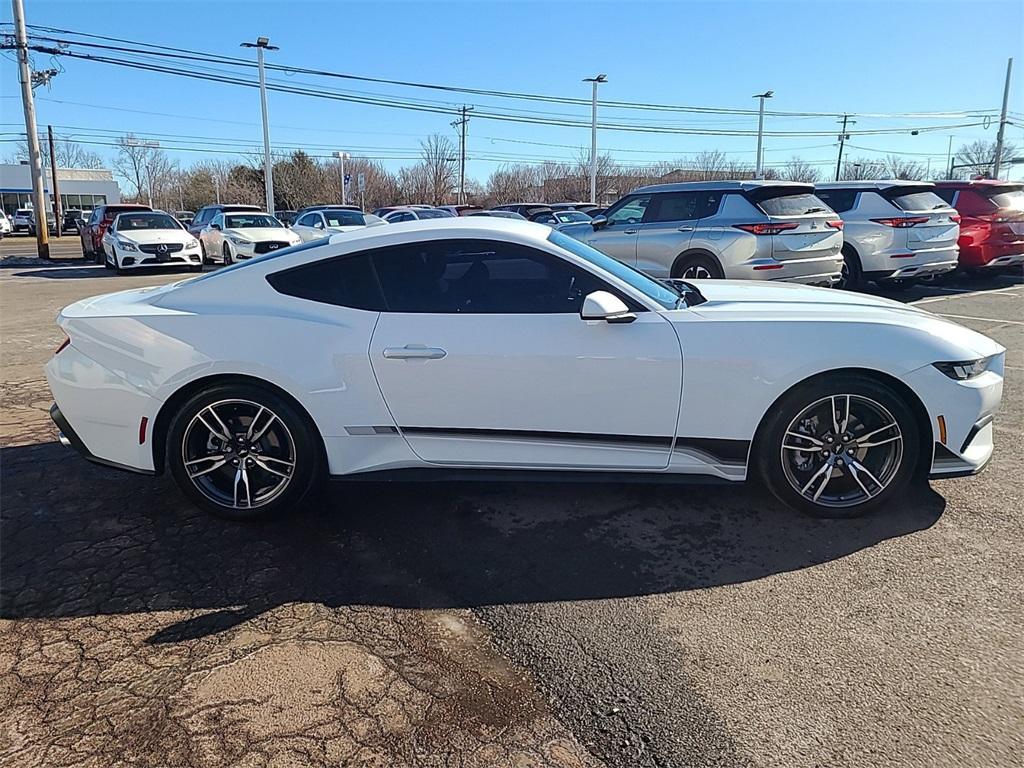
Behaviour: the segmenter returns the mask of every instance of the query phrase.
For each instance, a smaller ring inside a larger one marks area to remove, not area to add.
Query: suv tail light
[[[733,225],[734,227],[756,235],[773,235],[799,227],[797,222],[780,222],[778,223],[767,223],[737,224]]]
[[[962,219],[961,215],[957,214],[954,214],[949,217],[951,222],[956,223],[960,223]]]
[[[927,223],[930,219],[925,215],[920,217],[898,217],[876,218],[871,219],[871,221],[895,228],[905,228],[914,226],[920,224]]]
[[[837,230],[842,230],[844,226],[844,222],[841,220],[833,220],[825,222],[827,226]]]

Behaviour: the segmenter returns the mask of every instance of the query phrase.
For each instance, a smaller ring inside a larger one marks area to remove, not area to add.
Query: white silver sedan
[[[107,268],[116,270],[120,273],[139,268],[152,267],[187,266],[194,271],[200,271],[202,267],[200,244],[173,216],[161,211],[133,211],[119,214],[107,229],[101,241],[104,255],[104,263]]]
[[[384,220],[377,216],[346,208],[324,208],[324,209],[309,211],[299,216],[292,226],[292,231],[300,237],[304,243],[331,237],[336,234],[358,230],[368,226],[376,226],[385,224]]]
[[[709,478],[730,482],[761,478],[782,501],[818,516],[849,516],[896,502],[912,479],[952,477],[982,471],[993,452],[993,417],[1001,400],[1005,349],[989,338],[928,312],[881,298],[788,284],[742,281],[660,282],[544,224],[465,217],[368,228],[272,253],[188,281],[87,299],[64,308],[58,322],[70,340],[45,367],[56,403],[50,412],[65,441],[93,461],[151,475],[169,470],[187,497],[211,513],[236,518],[291,510],[323,476],[399,478],[426,473],[483,476],[612,478],[657,481]]]
[[[267,213],[246,211],[218,213],[200,233],[204,261],[208,263],[219,261],[226,265],[244,259],[296,245],[302,242],[301,238],[273,216]]]

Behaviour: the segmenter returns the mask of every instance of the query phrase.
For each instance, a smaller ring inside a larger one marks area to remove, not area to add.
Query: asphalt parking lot
[[[1024,453],[1024,279],[1010,276],[929,286],[891,294],[990,335],[1008,348],[1003,410],[996,422],[997,454],[980,477],[934,483],[869,519],[816,522],[782,508],[755,488],[542,484],[334,484],[292,518],[250,525],[224,523],[193,510],[166,477],[149,479],[92,466],[56,442],[42,367],[62,338],[53,320],[61,306],[88,295],[180,279],[188,272],[120,276],[77,260],[78,239],[64,237],[48,266],[0,264],[2,547],[0,551],[0,761],[5,765],[283,766],[288,765],[427,766],[979,766],[1017,766],[1024,751],[1024,572],[1020,565],[1024,501],[1019,472]],[[33,251],[31,240],[20,236],[0,242],[0,258]]]

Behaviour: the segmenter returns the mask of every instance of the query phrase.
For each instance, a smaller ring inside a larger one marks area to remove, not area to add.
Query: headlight
[[[993,355],[985,358],[963,361],[939,362],[933,363],[934,367],[952,379],[962,381],[972,379],[980,375],[987,370],[994,357]]]
[[[134,243],[122,240],[117,240],[116,245],[123,250],[130,251],[136,251],[137,249]]]
[[[242,247],[252,247],[255,243],[246,239],[231,235],[226,238],[236,245]]]
[[[186,242],[184,247],[188,249],[194,248],[198,248],[200,244],[197,239],[194,238],[187,241]]]

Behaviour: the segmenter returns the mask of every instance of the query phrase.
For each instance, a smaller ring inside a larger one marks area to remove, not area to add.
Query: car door
[[[218,257],[222,255],[223,243],[223,228],[225,224],[224,213],[218,213],[202,231],[202,238],[206,254],[211,257]]]
[[[94,250],[92,240],[94,228],[101,210],[100,208],[95,208],[91,213],[89,218],[85,225],[80,228],[80,238],[83,250],[83,254],[87,255]]]
[[[668,465],[681,391],[681,355],[677,337],[669,322],[658,312],[637,310],[634,322],[583,321],[579,315],[583,296],[597,290],[617,291],[598,276],[552,253],[516,244],[487,240],[436,240],[384,249],[373,259],[388,309],[379,316],[369,347],[370,362],[395,424],[419,458],[431,463],[506,467],[661,469]]]
[[[318,212],[309,212],[298,218],[292,229],[305,242],[309,242],[324,237],[324,226],[322,218]]]
[[[628,196],[610,208],[607,217],[607,223],[581,239],[604,253],[630,265],[635,265],[637,240],[641,224],[652,196],[648,194]]]
[[[655,277],[670,277],[675,259],[687,249],[699,220],[698,201],[704,193],[693,191],[656,193],[647,208],[637,239],[635,266]]]

